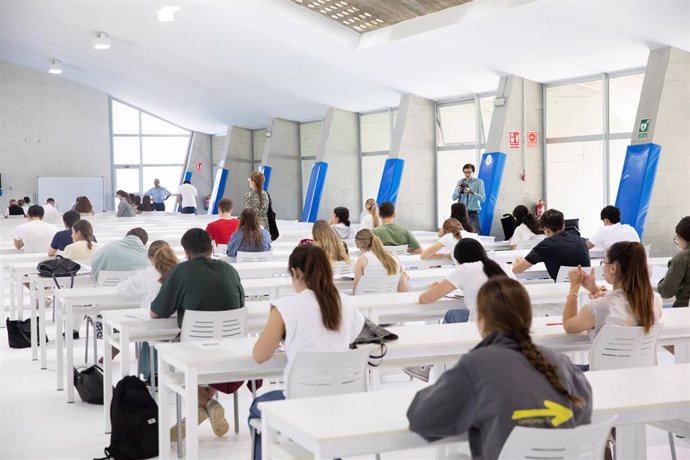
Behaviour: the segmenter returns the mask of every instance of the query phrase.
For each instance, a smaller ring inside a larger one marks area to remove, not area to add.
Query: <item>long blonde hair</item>
[[[381,224],[379,215],[378,211],[378,207],[376,201],[372,198],[368,198],[365,203],[365,210],[370,214],[372,221],[372,227],[377,228]]]
[[[453,218],[447,218],[443,223],[442,228],[445,234],[451,233],[457,239],[461,239],[461,232],[463,228],[462,224],[457,219]]]
[[[250,178],[257,186],[256,194],[257,193],[259,197],[259,204],[262,208],[264,204],[263,201],[263,189],[265,177],[260,171],[255,171],[251,173]]]
[[[397,273],[399,266],[394,256],[385,250],[384,246],[381,240],[368,229],[358,231],[355,237],[355,244],[361,251],[371,251],[379,259],[386,271],[387,275],[393,275]]]
[[[178,259],[175,253],[167,241],[157,240],[151,243],[148,250],[148,257],[152,259],[152,263],[154,267],[159,273],[161,275],[158,281],[163,284],[168,275],[178,264]]]
[[[350,264],[351,260],[346,252],[344,243],[334,232],[326,221],[319,220],[314,223],[312,230],[312,234],[314,239],[314,244],[320,247],[324,250],[331,261],[344,261]]]

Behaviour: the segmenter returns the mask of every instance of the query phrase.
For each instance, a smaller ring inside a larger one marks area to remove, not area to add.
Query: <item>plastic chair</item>
[[[517,460],[521,459],[528,460],[569,460],[596,459],[600,460],[604,458],[604,450],[610,431],[617,416],[614,416],[600,423],[583,425],[573,428],[553,429],[537,428],[517,426],[513,429],[504,444],[499,455],[499,460]]]
[[[248,252],[238,251],[236,255],[236,263],[266,262],[272,261],[272,252]]]
[[[332,265],[334,275],[341,275],[348,274],[352,273],[352,266],[345,261],[336,261],[338,262],[333,262]]]
[[[407,254],[408,250],[408,246],[406,245],[402,245],[398,246],[384,246],[384,249],[388,252],[395,255],[403,255]]]
[[[650,366],[655,366],[657,357],[656,350],[657,340],[663,324],[656,323],[650,330],[648,334],[644,334],[644,327],[638,327],[605,325],[600,329],[593,342],[590,361],[591,370],[603,370]]]
[[[568,282],[568,274],[572,269],[577,268],[572,266],[560,266],[555,282],[557,283]],[[591,268],[595,268],[595,279],[598,281],[605,281],[604,276],[603,267],[582,267],[583,271],[590,272]]]
[[[355,291],[355,295],[390,293],[398,292],[397,290],[401,274],[393,274],[395,275],[379,276],[363,276],[360,278]]]
[[[515,220],[511,214],[504,214],[500,220],[504,234],[505,240],[509,240],[513,236],[515,229]]]

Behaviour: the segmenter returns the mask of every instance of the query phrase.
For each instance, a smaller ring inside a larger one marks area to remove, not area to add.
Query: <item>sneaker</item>
[[[198,406],[198,424],[200,424],[208,418],[208,414],[205,408]],[[170,438],[172,442],[176,442],[178,438],[177,437],[177,423],[171,427],[170,432]],[[186,423],[185,419],[182,419],[181,432],[182,430],[182,438],[184,439],[186,435]]]
[[[227,433],[229,430],[229,424],[225,418],[224,409],[222,405],[215,399],[211,399],[208,403],[206,410],[211,423],[211,425],[215,434],[220,437]]]
[[[425,382],[429,381],[430,370],[432,366],[430,365],[422,365],[420,366],[411,366],[403,367],[403,371],[412,378],[416,378]]]

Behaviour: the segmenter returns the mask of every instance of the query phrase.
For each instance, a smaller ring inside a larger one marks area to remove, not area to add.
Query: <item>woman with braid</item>
[[[592,398],[591,388],[583,373],[573,365],[565,355],[534,344],[529,334],[532,317],[532,309],[527,291],[518,281],[504,277],[495,277],[488,280],[479,291],[477,299],[477,325],[483,340],[451,369],[441,375],[436,384],[418,391],[407,413],[411,430],[430,441],[462,434],[467,432],[473,459],[491,460],[497,458],[507,437],[516,425],[544,428],[570,428],[591,422]]]

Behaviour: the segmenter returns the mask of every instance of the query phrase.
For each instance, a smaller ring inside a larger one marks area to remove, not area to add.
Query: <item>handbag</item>
[[[48,259],[41,262],[36,266],[40,277],[52,277],[58,289],[60,289],[60,286],[57,280],[57,277],[64,277],[71,276],[71,283],[70,287],[73,287],[74,283],[74,276],[81,268],[80,264],[72,260],[59,255],[52,259]]]
[[[95,364],[87,368],[73,368],[73,376],[74,386],[82,400],[83,401],[90,404],[104,404],[103,397],[103,372],[101,368]]]
[[[274,241],[279,238],[279,231],[277,225],[276,218],[276,214],[273,209],[272,204],[272,200],[269,193],[267,193],[269,199],[267,213],[267,218],[269,226],[269,232],[271,236],[271,240]]]
[[[351,349],[356,349],[358,345],[375,344],[380,346],[380,353],[373,355],[370,354],[370,358],[376,360],[382,360],[387,352],[387,347],[384,343],[399,339],[397,335],[378,325],[366,317],[365,322],[359,335],[350,346]],[[371,366],[376,367],[380,365],[381,361],[377,363],[368,362]]]
[[[9,347],[12,348],[26,348],[31,347],[31,338],[32,330],[30,318],[22,321],[16,320],[11,320],[7,317],[6,321],[6,325]],[[38,318],[36,318],[36,330],[38,330]],[[46,334],[46,343],[48,343],[48,338]],[[40,340],[38,344],[40,346]]]

